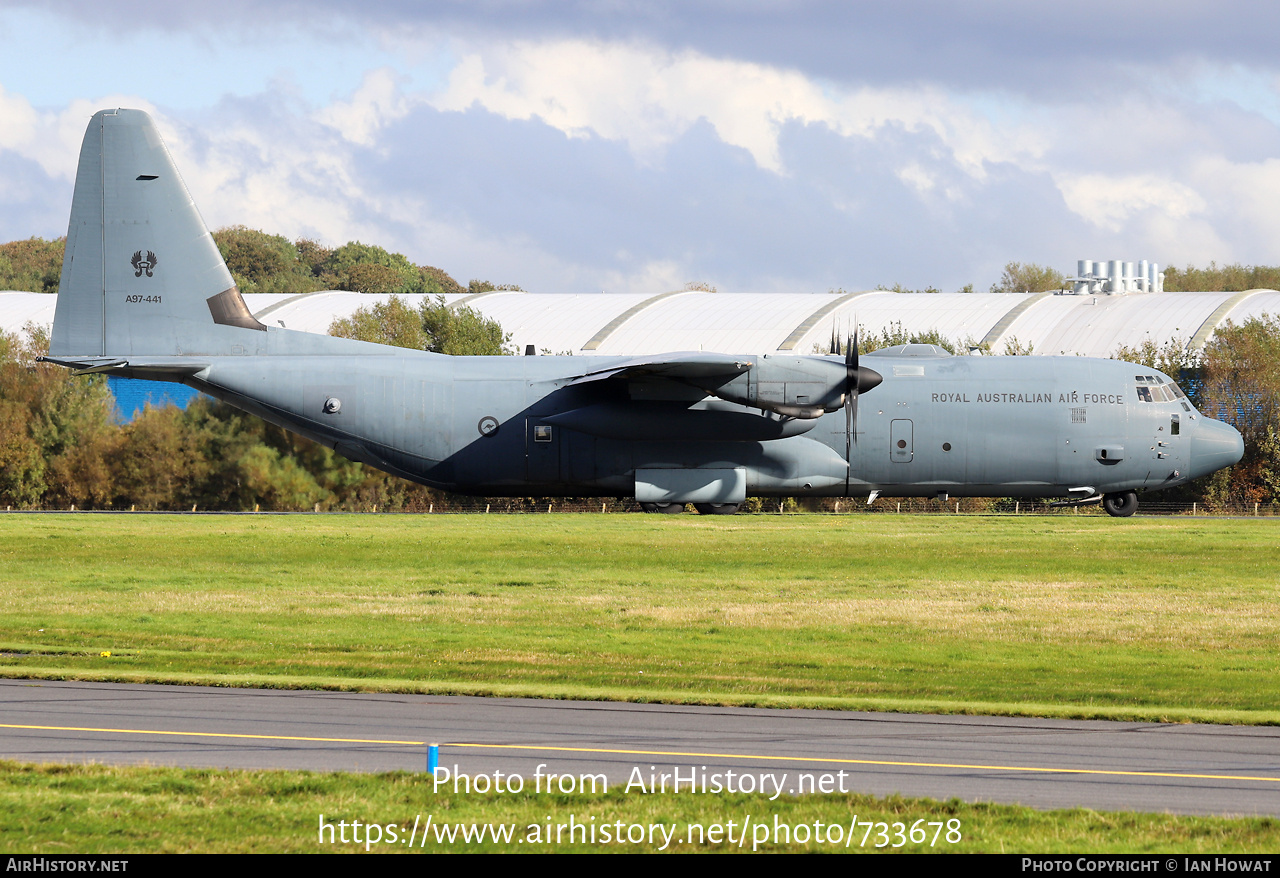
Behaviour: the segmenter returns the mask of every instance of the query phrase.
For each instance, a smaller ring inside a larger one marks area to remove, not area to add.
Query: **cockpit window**
[[[1137,396],[1140,402],[1172,402],[1179,401],[1185,411],[1190,411],[1185,394],[1177,384],[1164,376],[1138,375],[1135,378]]]

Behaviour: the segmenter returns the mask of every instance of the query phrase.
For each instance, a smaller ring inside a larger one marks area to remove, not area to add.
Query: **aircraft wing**
[[[659,377],[676,380],[697,381],[718,377],[730,378],[750,370],[753,363],[742,358],[719,354],[696,352],[680,352],[613,362],[604,368],[583,373],[567,383],[578,384],[618,377],[626,378]]]
[[[598,369],[568,377],[567,384],[579,384],[611,378],[633,379],[659,378],[694,387],[727,401],[788,417],[812,419],[839,408],[856,388],[869,389],[880,382],[880,376],[868,369],[851,366],[842,359],[829,357],[782,355],[738,356],[713,353],[687,352],[649,356],[611,362]]]

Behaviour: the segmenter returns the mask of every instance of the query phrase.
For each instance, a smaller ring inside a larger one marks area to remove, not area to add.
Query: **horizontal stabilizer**
[[[37,362],[49,362],[73,370],[73,374],[78,375],[91,374],[112,371],[124,365],[126,361],[120,358],[98,357],[70,359],[50,357],[38,357]]]
[[[207,368],[208,364],[185,358],[180,359],[148,357],[130,358],[104,357],[67,358],[46,356],[39,358],[41,362],[48,362],[71,369],[75,375],[109,373],[134,378],[180,381]]]

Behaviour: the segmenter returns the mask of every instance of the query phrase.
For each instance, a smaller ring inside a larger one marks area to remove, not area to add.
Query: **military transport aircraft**
[[[680,511],[688,502],[704,513],[733,513],[746,496],[989,496],[1066,498],[1069,503],[1102,502],[1111,515],[1132,515],[1139,491],[1169,488],[1233,464],[1243,456],[1242,438],[1232,427],[1198,414],[1172,379],[1152,369],[1118,361],[1076,358],[952,356],[932,345],[911,344],[860,355],[852,338],[843,356],[745,355],[670,353],[626,358],[598,356],[453,357],[262,325],[248,310],[149,115],[122,108],[95,113],[82,144],[48,361],[77,370],[183,383],[384,471],[426,485],[475,495],[634,496],[647,511]]]

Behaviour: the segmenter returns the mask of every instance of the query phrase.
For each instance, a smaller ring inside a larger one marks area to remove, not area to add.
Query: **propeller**
[[[845,402],[846,424],[846,458],[852,465],[850,443],[857,444],[856,423],[857,399],[860,381],[858,358],[857,332],[856,328],[850,336],[846,352],[846,383]]]
[[[883,379],[880,374],[868,368],[860,367],[857,328],[849,337],[845,353],[846,375],[845,409],[846,415],[846,437],[847,455],[851,451],[850,444],[857,444],[857,400],[859,393],[869,391],[879,385]],[[836,340],[834,353],[839,353],[839,344]]]

